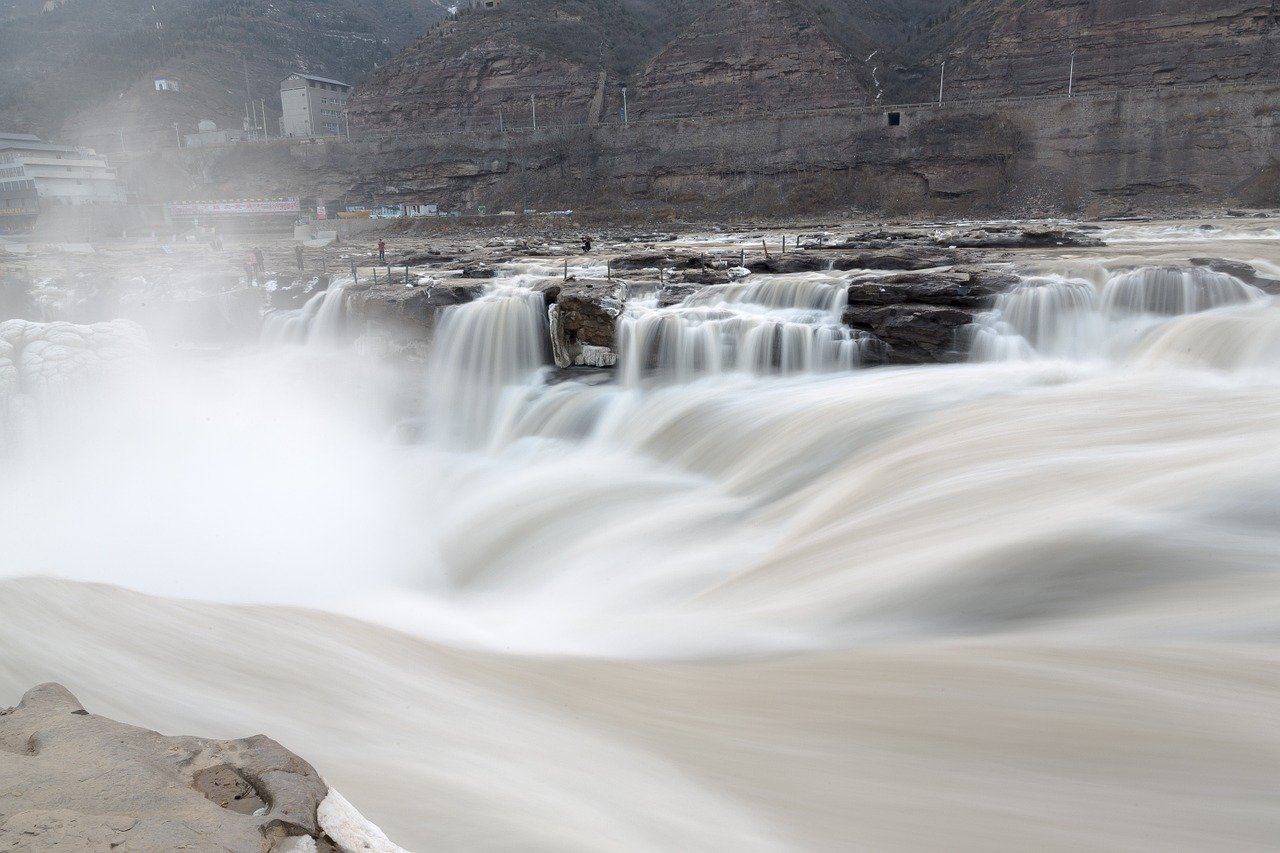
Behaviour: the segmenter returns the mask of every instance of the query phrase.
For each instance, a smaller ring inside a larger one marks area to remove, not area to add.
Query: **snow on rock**
[[[328,837],[333,840],[342,853],[410,853],[395,844],[375,825],[362,816],[352,804],[330,786],[327,796],[318,807],[317,814],[321,828]]]

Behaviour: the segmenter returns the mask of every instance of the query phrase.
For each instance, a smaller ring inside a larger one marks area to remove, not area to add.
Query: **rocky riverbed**
[[[629,299],[650,298],[658,308],[678,305],[704,288],[729,285],[751,276],[841,272],[848,294],[838,322],[862,340],[862,364],[925,364],[957,361],[968,351],[967,331],[981,313],[1018,282],[1017,273],[1031,261],[1103,251],[1116,224],[1001,223],[916,225],[811,223],[786,229],[705,227],[684,232],[629,226],[596,234],[589,252],[570,222],[524,230],[515,222],[467,232],[449,228],[434,234],[391,233],[386,261],[379,261],[369,238],[305,247],[300,269],[291,239],[268,235],[237,237],[221,252],[189,239],[94,246],[9,246],[0,256],[0,305],[6,317],[87,323],[122,317],[139,321],[154,338],[171,343],[216,346],[258,340],[263,324],[300,310],[335,286],[341,287],[341,315],[331,331],[379,356],[422,359],[444,309],[480,298],[496,280],[522,276],[544,292],[550,325],[549,351],[557,367],[613,368],[619,359],[618,322]],[[1235,275],[1248,282],[1271,281],[1247,264],[1210,257],[1176,259],[1175,265],[1198,265]],[[266,267],[249,276],[239,261],[260,250]],[[1181,226],[1213,230],[1217,223]]]

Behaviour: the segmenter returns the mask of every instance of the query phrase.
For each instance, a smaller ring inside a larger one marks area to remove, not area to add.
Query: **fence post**
[[[358,283],[356,262],[353,258],[350,263],[351,263],[351,271],[352,275],[353,283]]]
[[[407,263],[404,265],[405,271],[405,282],[408,287],[409,283],[409,266]]]
[[[567,257],[564,261],[564,269],[563,280],[566,281],[568,280],[568,262]]]
[[[377,285],[378,283],[378,274],[376,266],[373,269],[373,274],[374,284]]]

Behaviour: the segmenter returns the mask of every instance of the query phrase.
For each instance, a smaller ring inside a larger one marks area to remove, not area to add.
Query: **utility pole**
[[[1074,64],[1075,52],[1073,49],[1071,56],[1069,74],[1068,95],[1069,99],[1073,97]]]
[[[175,122],[173,125],[175,132],[175,138],[178,149],[182,147],[181,137],[179,131],[179,125]]]
[[[264,142],[268,137],[268,127],[266,119],[265,106],[265,98],[259,100],[260,106],[260,114],[262,125],[262,135]]]
[[[500,107],[497,110],[499,122],[499,133],[504,133],[504,126],[502,110]]]
[[[941,106],[943,102],[943,88],[945,81],[945,67],[946,63],[944,59],[941,66],[938,103]]]
[[[344,109],[343,114],[346,130],[346,139],[349,144],[351,142],[351,138],[349,118],[349,111]]]
[[[629,122],[628,117],[628,112],[627,89],[625,85],[622,87],[623,105],[623,115],[624,127],[628,126]]]
[[[536,97],[532,94],[530,95],[532,114],[532,121],[533,129],[537,130]]]

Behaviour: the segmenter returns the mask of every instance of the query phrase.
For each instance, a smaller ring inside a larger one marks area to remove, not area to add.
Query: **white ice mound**
[[[392,842],[379,828],[361,815],[352,804],[331,787],[318,808],[317,815],[321,827],[343,853],[408,853],[410,852]]]
[[[54,393],[70,392],[78,383],[98,375],[103,367],[139,357],[148,350],[147,335],[140,325],[128,320],[116,320],[84,326],[65,322],[42,323],[23,320],[8,320],[0,324],[0,439],[12,438],[20,426],[32,416],[36,402]]]

